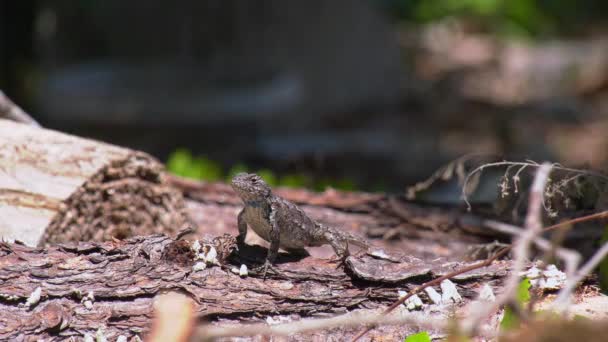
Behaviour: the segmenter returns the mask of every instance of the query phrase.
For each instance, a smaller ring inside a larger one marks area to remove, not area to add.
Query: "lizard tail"
[[[334,227],[320,225],[325,229],[332,232],[334,235],[339,236],[344,240],[348,241],[348,244],[356,246],[360,248],[369,249],[370,245],[365,238],[359,236],[342,230]]]

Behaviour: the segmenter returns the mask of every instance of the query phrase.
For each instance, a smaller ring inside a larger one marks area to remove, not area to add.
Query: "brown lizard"
[[[231,186],[243,201],[245,206],[238,216],[238,226],[239,234],[236,241],[240,244],[244,244],[248,225],[262,238],[270,243],[270,247],[262,269],[264,278],[269,267],[274,270],[273,264],[280,248],[292,253],[307,254],[304,247],[313,246],[330,245],[339,259],[343,262],[349,254],[349,243],[366,249],[370,246],[364,239],[332,227],[326,226],[311,219],[301,209],[291,202],[273,194],[269,185],[256,174],[240,173],[232,179]]]

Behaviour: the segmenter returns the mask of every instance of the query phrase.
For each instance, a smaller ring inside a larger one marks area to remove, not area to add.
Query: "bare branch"
[[[538,169],[533,183],[530,190],[528,213],[525,220],[525,229],[513,244],[514,262],[510,275],[505,282],[505,290],[497,297],[496,301],[488,303],[469,315],[466,319],[462,321],[461,327],[464,332],[470,334],[476,331],[485,318],[489,316],[501,306],[511,300],[515,293],[520,280],[520,274],[523,270],[528,259],[529,246],[535,240],[542,230],[542,202],[544,189],[549,177],[552,167],[550,163],[543,163]]]
[[[399,325],[406,324],[413,325],[425,330],[443,330],[447,328],[448,321],[444,318],[431,318],[426,315],[422,315],[415,313],[398,312],[392,315],[386,315],[382,312],[365,310],[364,311],[342,315],[336,317],[320,319],[306,319],[298,321],[276,325],[258,324],[244,325],[240,324],[219,326],[209,325],[202,326],[196,331],[195,336],[199,339],[207,339],[212,340],[217,338],[226,337],[268,335],[276,335],[287,336],[291,334],[308,332],[339,327],[352,327],[367,324]],[[488,331],[483,334],[493,334]]]
[[[578,284],[595,269],[600,262],[608,255],[608,242],[606,242],[578,271],[574,276],[568,278],[566,283],[558,295],[552,306],[559,311],[565,311],[569,303],[571,294],[572,294]]]
[[[574,276],[575,273],[581,258],[580,254],[575,251],[561,247],[557,247],[555,250],[556,256],[564,261],[566,268],[565,272],[568,277]],[[483,220],[481,223],[482,226],[487,227],[496,231],[514,236],[519,236],[522,232],[521,228],[508,224],[491,220]],[[553,247],[551,242],[541,237],[537,237],[532,241],[538,248],[545,252],[550,252]]]

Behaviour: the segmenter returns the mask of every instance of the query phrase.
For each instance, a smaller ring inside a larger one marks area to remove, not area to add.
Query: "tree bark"
[[[193,271],[194,254],[188,241],[174,240],[162,234],[93,244],[86,242],[63,244],[42,249],[7,243],[0,243],[0,340],[22,340],[55,338],[82,337],[85,333],[94,334],[100,327],[109,340],[115,340],[120,334],[129,337],[146,335],[150,327],[155,296],[171,290],[181,292],[192,298],[199,318],[216,322],[235,320],[242,322],[259,320],[259,316],[284,315],[306,316],[337,314],[360,308],[380,308],[397,299],[399,290],[409,290],[429,278],[443,275],[458,266],[455,262],[417,260],[403,255],[394,255],[392,261],[373,258],[368,255],[349,257],[345,267],[338,267],[331,261],[309,257],[301,259],[281,253],[277,261],[278,274],[272,274],[264,281],[252,270],[249,277],[241,277],[230,270],[241,264],[252,266],[263,261],[265,249],[255,246],[241,248],[238,253],[233,253],[235,240],[230,234],[202,241],[202,245],[216,249],[220,266],[209,266],[201,271]],[[507,265],[500,263],[457,278],[459,290],[464,297],[473,298],[478,280],[501,278]],[[407,331],[401,326],[398,331]]]
[[[188,222],[181,193],[165,185],[162,165],[147,154],[24,124],[0,119],[0,238],[10,241],[17,240],[32,246],[56,242],[102,240],[115,236],[119,238],[162,232],[170,234],[184,227]]]

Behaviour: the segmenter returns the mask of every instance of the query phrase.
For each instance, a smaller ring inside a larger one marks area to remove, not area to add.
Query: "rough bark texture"
[[[337,268],[335,263],[311,257],[300,260],[284,254],[279,255],[278,266],[282,273],[263,280],[255,276],[243,278],[230,272],[230,268],[241,263],[252,265],[263,260],[265,254],[263,248],[252,246],[233,254],[235,239],[229,235],[202,241],[215,247],[222,266],[214,266],[195,273],[192,268],[193,256],[189,243],[183,240],[172,240],[162,234],[125,240],[100,243],[69,243],[42,249],[7,243],[0,244],[0,340],[60,339],[81,336],[102,329],[111,341],[121,335],[128,337],[145,334],[150,326],[155,296],[168,290],[182,291],[195,300],[199,318],[218,322],[233,320],[249,321],[273,315],[309,316],[341,313],[359,308],[379,308],[398,298],[398,289],[410,289],[421,282],[451,270],[457,265],[439,260],[428,262],[397,254],[392,261],[373,258],[369,255],[349,257],[346,268]],[[477,282],[483,278],[496,285],[494,280],[504,275],[508,265],[498,264],[458,279],[460,292],[471,299],[476,293]],[[27,301],[40,287],[40,301],[31,304]],[[93,298],[88,309],[84,302],[90,299],[89,292]],[[343,336],[344,330],[334,337]]]
[[[0,119],[0,237],[8,241],[18,240],[30,245],[71,241],[103,240],[113,236],[120,238],[158,232],[171,233],[183,227],[187,221],[181,194],[164,184],[162,165],[146,154],[53,131]]]

